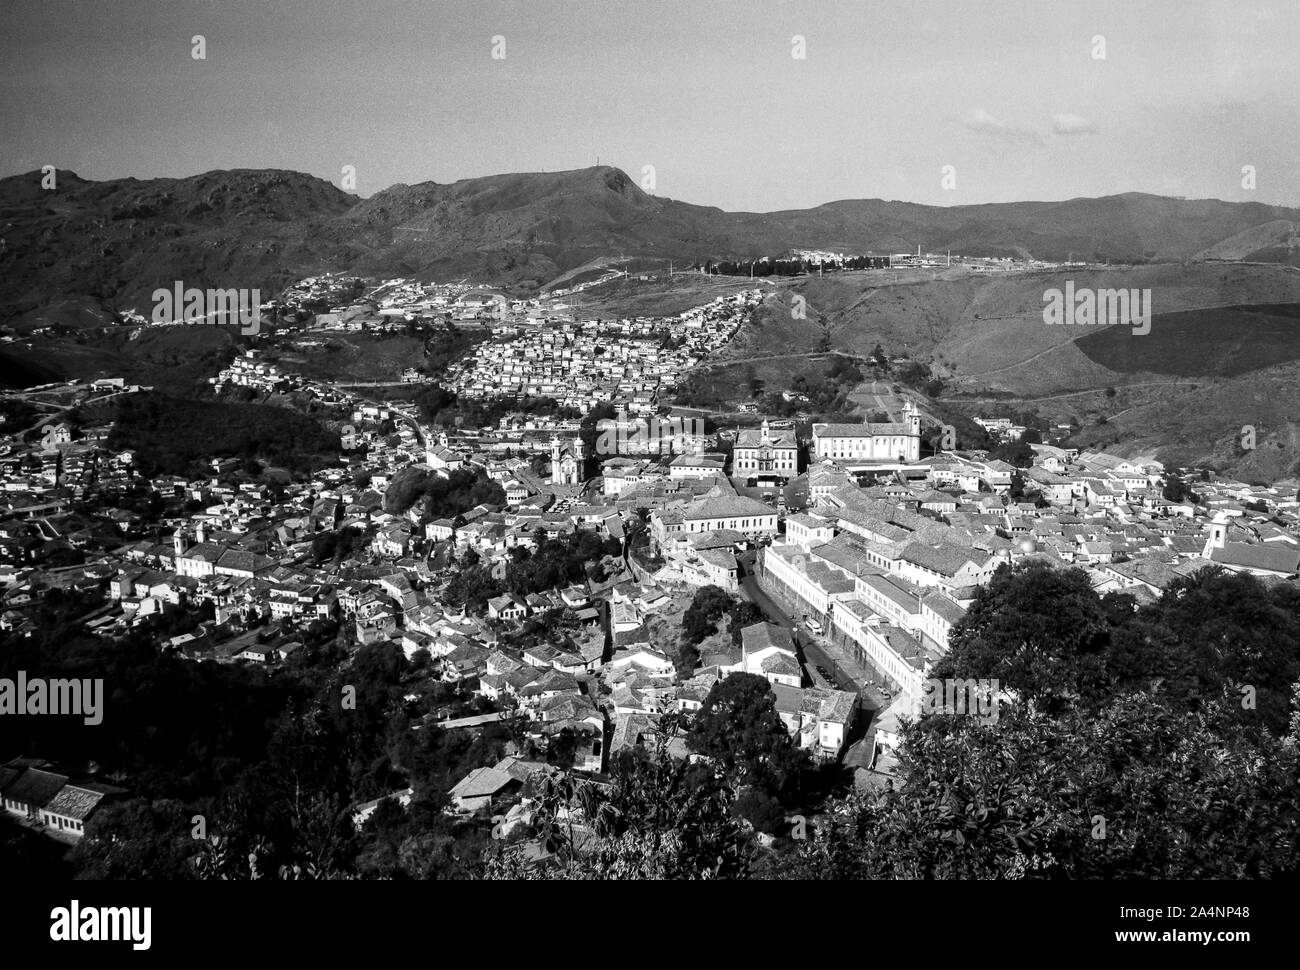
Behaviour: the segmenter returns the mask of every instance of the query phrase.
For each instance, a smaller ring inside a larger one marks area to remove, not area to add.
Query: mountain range
[[[1300,243],[1300,210],[1254,203],[1177,199],[1137,193],[1053,202],[1022,202],[942,207],[874,199],[836,201],[808,209],[762,213],[732,212],[651,195],[618,168],[600,166],[573,171],[497,175],[442,184],[393,185],[364,200],[312,175],[282,170],[229,170],[176,179],[89,181],[65,170],[56,172],[56,188],[43,189],[41,171],[0,179],[0,323],[87,325],[109,309],[147,308],[152,290],[173,285],[259,287],[266,296],[296,279],[325,271],[427,279],[467,276],[529,292],[594,258],[618,254],[690,261],[780,254],[792,248],[838,249],[851,252],[944,251],[974,255],[1096,260],[1120,264],[1221,259],[1293,263]]]

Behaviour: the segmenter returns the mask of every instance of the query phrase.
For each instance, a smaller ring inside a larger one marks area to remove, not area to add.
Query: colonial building
[[[852,424],[813,424],[813,454],[818,460],[831,459],[847,464],[858,464],[918,461],[920,454],[920,415],[910,401],[904,407],[903,421],[899,422]]]
[[[779,431],[774,434],[770,431],[768,420],[764,419],[760,430],[747,430],[739,432],[733,454],[733,474],[738,478],[754,481],[782,483],[797,474],[797,440],[794,431]]]
[[[776,510],[757,500],[740,496],[710,495],[686,506],[654,511],[651,516],[651,529],[661,546],[669,535],[713,532],[721,530],[731,530],[750,538],[765,535],[775,535],[778,529]]]
[[[580,485],[584,461],[584,446],[581,438],[574,438],[570,448],[562,448],[559,436],[553,436],[551,440],[551,485]]]

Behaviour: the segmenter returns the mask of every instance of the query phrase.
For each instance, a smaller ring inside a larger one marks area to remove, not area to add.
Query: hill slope
[[[927,250],[1064,259],[1070,255],[1120,262],[1180,260],[1202,253],[1248,251],[1256,258],[1288,259],[1290,237],[1266,226],[1300,221],[1300,210],[1261,205],[1128,194],[1098,199],[940,207],[876,200],[844,200],[809,209],[759,213],[731,212],[648,195],[619,169],[604,166],[572,171],[499,175],[443,184],[395,185],[363,201],[318,178],[294,172],[238,170],[177,179],[89,181],[63,170],[54,191],[42,190],[39,171],[0,180],[0,324],[26,314],[31,323],[54,322],[90,312],[147,306],[152,290],[181,280],[200,287],[260,287],[266,297],[292,279],[325,271],[428,278],[463,275],[532,289],[597,257],[624,254],[685,260],[781,253],[793,247],[840,248],[853,251]]]

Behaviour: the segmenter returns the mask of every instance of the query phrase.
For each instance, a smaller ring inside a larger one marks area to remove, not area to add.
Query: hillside
[[[237,327],[190,327],[144,328],[117,327],[110,330],[83,331],[63,336],[35,336],[0,346],[0,387],[22,387],[77,378],[87,380],[112,377],[185,395],[227,365],[249,338],[239,336]]]
[[[1128,263],[1182,259],[1248,248],[1253,258],[1287,258],[1286,236],[1260,227],[1300,220],[1300,211],[1274,206],[1129,194],[1097,199],[938,207],[874,199],[837,201],[809,209],[763,213],[729,212],[650,195],[619,169],[603,166],[573,171],[498,175],[443,184],[394,185],[363,201],[314,176],[284,171],[232,170],[178,179],[87,181],[68,171],[59,172],[56,190],[42,190],[40,171],[0,179],[0,323],[91,325],[111,310],[148,309],[151,291],[179,280],[201,287],[257,287],[268,297],[290,280],[328,270],[389,277],[444,278],[463,274],[532,291],[591,261],[616,254],[682,260],[778,254],[793,247],[839,248],[855,251],[927,250],[1064,259],[1070,256]]]
[[[1265,262],[1282,262],[1294,266],[1300,255],[1300,226],[1291,220],[1279,219],[1246,229],[1212,246],[1196,255],[1196,259],[1246,260]]]
[[[239,170],[208,173],[184,179],[85,181],[69,171],[58,171],[55,190],[40,189],[40,171],[0,180],[0,222],[4,227],[4,244],[0,251],[0,322],[8,324],[21,315],[29,323],[77,325],[72,318],[91,313],[135,307],[148,315],[152,290],[181,280],[196,287],[265,287],[264,298],[293,279],[329,264],[347,265],[360,251],[351,245],[333,242],[325,226],[351,209],[358,200],[320,179],[294,172]]]
[[[777,281],[754,326],[743,331],[710,367],[710,382],[733,395],[742,395],[752,376],[775,388],[818,360],[821,346],[862,359],[879,343],[891,355],[907,355],[926,364],[944,380],[943,403],[963,414],[994,416],[1033,410],[1054,422],[1076,421],[1085,428],[1078,443],[1131,455],[1156,455],[1180,463],[1205,462],[1255,480],[1274,480],[1300,471],[1300,334],[1300,273],[1286,266],[1188,262],[1103,269],[980,275],[955,270],[910,272],[869,271]],[[1153,312],[1150,334],[1138,335],[1123,327],[1051,327],[1042,321],[1043,292],[1073,279],[1077,287],[1150,289]],[[1248,452],[1236,443],[1243,424],[1258,428],[1259,447]],[[795,296],[806,300],[806,319],[794,317]]]

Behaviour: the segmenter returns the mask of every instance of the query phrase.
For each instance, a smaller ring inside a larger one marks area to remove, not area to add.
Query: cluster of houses
[[[520,396],[548,397],[585,413],[597,404],[618,401],[637,413],[649,413],[661,393],[675,386],[681,375],[726,343],[761,302],[762,294],[755,290],[725,296],[673,318],[638,318],[615,321],[566,322],[544,327],[519,327],[512,339],[481,344],[463,361],[450,367],[448,383],[453,390],[466,397]]]
[[[1164,470],[1156,463],[1129,461],[1116,456],[1034,445],[1035,464],[1026,470],[948,453],[920,460],[889,484],[861,488],[832,461],[808,473],[809,507],[784,519],[784,534],[759,552],[759,572],[765,589],[818,632],[879,673],[898,694],[893,707],[914,717],[932,664],[946,651],[948,635],[982,586],[1001,564],[1032,561],[1085,570],[1099,594],[1125,590],[1143,601],[1159,597],[1171,581],[1211,564],[1274,581],[1294,580],[1300,572],[1300,546],[1294,487],[1259,487],[1224,481],[1197,483],[1199,503],[1168,501],[1163,493]],[[1010,500],[1011,476],[1019,474],[1035,499]]]

